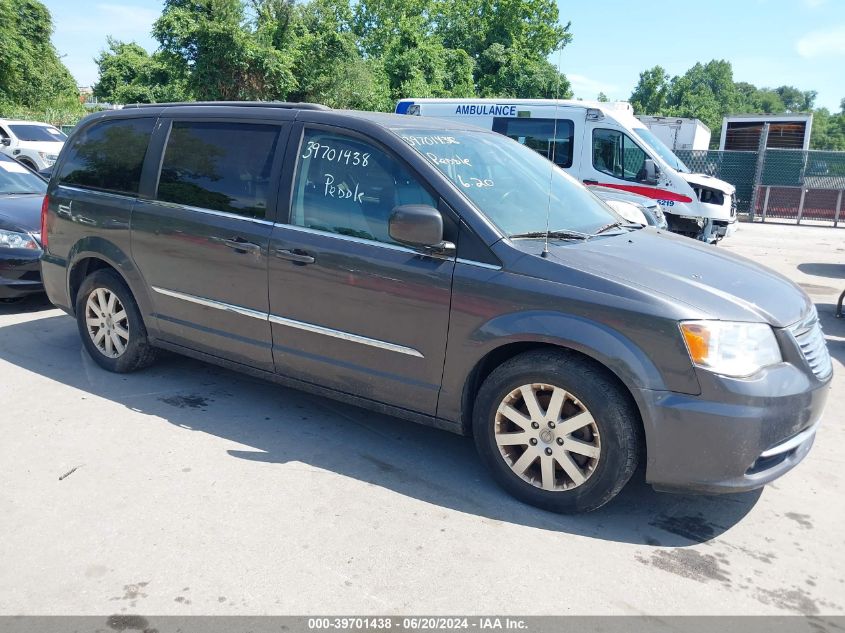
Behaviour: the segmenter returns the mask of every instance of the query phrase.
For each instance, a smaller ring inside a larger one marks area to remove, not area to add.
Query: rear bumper
[[[0,251],[0,299],[13,299],[43,292],[44,288],[42,282],[39,259],[40,251],[7,250],[6,254]]]
[[[712,375],[701,378],[703,395],[693,396],[668,392],[642,391],[648,454],[646,480],[660,490],[712,493],[742,492],[759,488],[783,475],[802,461],[812,447],[829,391],[830,379],[821,382],[792,365],[784,363],[765,370],[755,380],[736,380]]]

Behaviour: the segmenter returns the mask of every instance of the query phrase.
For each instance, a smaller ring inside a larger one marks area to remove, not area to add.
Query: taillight
[[[40,237],[42,250],[46,251],[48,243],[47,224],[47,217],[49,206],[49,196],[45,195],[42,203],[40,225],[41,233]]]

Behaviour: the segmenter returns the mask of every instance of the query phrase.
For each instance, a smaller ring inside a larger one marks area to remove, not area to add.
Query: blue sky
[[[581,0],[558,0],[562,21],[571,21],[574,40],[560,55],[561,68],[568,76],[578,97],[594,99],[600,90],[613,99],[628,99],[641,71],[660,63],[671,74],[680,74],[697,62],[723,57],[733,64],[735,80],[773,87],[785,84],[818,91],[817,104],[838,112],[840,100],[845,96],[845,0],[708,0],[694,3],[669,0],[612,0],[585,2]],[[81,85],[90,85],[98,76],[93,59],[104,46],[107,34],[123,40],[133,40],[151,50],[156,46],[148,33],[163,3],[149,0],[112,0],[81,3],[77,0],[45,0],[53,15],[56,28],[53,40],[64,61]]]

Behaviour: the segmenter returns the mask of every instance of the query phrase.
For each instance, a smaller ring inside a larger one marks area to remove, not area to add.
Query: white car
[[[31,121],[0,119],[0,152],[13,158],[22,164],[35,171],[51,168],[57,157],[67,137],[61,130],[49,124]]]

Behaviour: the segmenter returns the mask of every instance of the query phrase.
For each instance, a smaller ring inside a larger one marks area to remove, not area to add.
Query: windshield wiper
[[[592,237],[614,228],[621,227],[623,225],[619,222],[613,222],[602,226],[589,236]]]
[[[510,239],[529,238],[544,238],[548,236],[551,239],[588,239],[590,234],[580,232],[571,230],[553,230],[551,231],[537,231],[521,233],[510,235]]]

